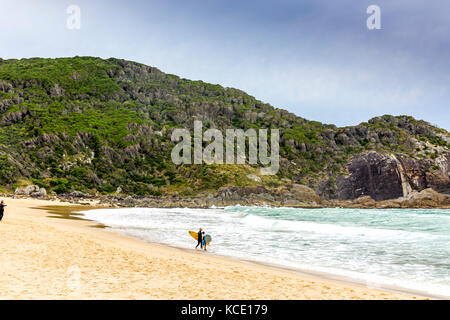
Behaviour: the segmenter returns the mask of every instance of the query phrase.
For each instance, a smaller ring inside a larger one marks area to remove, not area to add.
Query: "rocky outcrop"
[[[439,193],[431,188],[427,188],[419,192],[417,191],[412,191],[408,196],[390,200],[378,201],[373,200],[370,196],[366,196],[351,200],[344,201],[340,200],[323,201],[322,204],[325,207],[361,208],[376,208],[380,209],[391,208],[450,208],[450,195]]]
[[[306,186],[297,184],[287,185],[285,193],[283,194],[285,199],[290,200],[298,201],[300,202],[312,204],[317,204],[321,203],[321,199],[314,190]]]
[[[260,183],[262,182],[261,178],[253,174],[248,174],[247,177],[249,179],[256,182]]]
[[[63,196],[58,196],[61,200],[70,202],[76,204],[83,204],[96,203],[95,206],[120,207],[148,207],[171,208],[179,207],[182,208],[210,208],[214,206],[221,207],[237,205],[256,206],[290,207],[307,208],[325,208],[330,207],[353,208],[381,209],[390,208],[450,208],[450,196],[439,193],[430,188],[424,190],[420,192],[414,191],[407,196],[392,200],[376,201],[369,196],[365,196],[352,200],[322,200],[315,194],[313,190],[301,187],[302,191],[294,195],[293,189],[297,189],[297,186],[293,186],[290,191],[286,188],[276,189],[271,189],[255,187],[250,188],[246,187],[240,188],[224,188],[216,195],[210,194],[206,196],[200,196],[189,198],[181,198],[177,195],[160,197],[111,195],[105,196],[92,196],[85,194],[79,193],[75,196],[70,196],[67,194]]]
[[[208,208],[215,206],[220,207],[236,205],[259,206],[263,206],[267,205],[279,207],[283,206],[290,207],[316,208],[321,207],[322,199],[309,187],[294,184],[286,187],[276,188],[267,188],[262,186],[252,187],[228,187],[220,189],[216,195],[212,194],[188,198],[180,198],[178,194],[170,196],[155,197],[147,196],[136,196],[114,195],[94,197],[87,195],[84,197],[71,197],[67,195],[59,196],[64,200],[79,204],[86,200],[91,200],[95,199],[99,200],[101,204],[105,205],[121,207],[177,207]]]
[[[32,114],[31,113],[29,110],[25,109],[25,110],[13,112],[11,112],[5,115],[0,123],[0,125],[6,126],[14,124],[22,121]]]
[[[450,207],[450,195],[442,194],[437,192],[431,188],[426,189],[419,192],[415,191],[411,192],[408,196],[397,199],[397,203],[398,202],[403,206],[415,208],[440,207]]]
[[[359,155],[352,158],[348,165],[349,176],[345,177],[339,177],[337,181],[338,195],[338,199],[350,200],[365,196],[369,196],[375,200],[382,200],[398,198],[404,195],[403,190],[401,174],[399,173],[398,162],[389,155],[385,155],[374,152],[370,152],[365,154]]]
[[[84,198],[91,197],[87,194],[82,192],[77,191],[73,191],[62,195],[63,197],[72,198]]]
[[[35,197],[46,197],[47,195],[46,189],[44,188],[40,188],[39,186],[33,185],[28,185],[30,186],[20,187],[16,188],[15,192],[13,193],[16,195],[21,195]]]
[[[449,169],[450,162],[448,156],[441,159],[441,165],[433,170],[426,170],[433,165],[428,161],[396,156],[392,154],[383,154],[373,151],[354,156],[347,165],[349,176],[339,176],[336,183],[338,191],[338,199],[345,200],[353,200],[362,197],[368,196],[377,201],[388,200],[403,197],[407,197],[412,191],[421,191],[427,188],[433,188],[441,192],[447,192],[450,190]]]
[[[210,199],[222,205],[245,204],[255,205],[256,204],[263,204],[283,206],[318,206],[321,202],[321,198],[311,188],[301,185],[293,184],[277,188],[267,188],[262,186],[252,187],[228,187],[220,189],[216,197]]]

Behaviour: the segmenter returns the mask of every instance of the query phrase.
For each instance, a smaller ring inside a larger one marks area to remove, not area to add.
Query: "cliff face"
[[[406,197],[414,191],[421,191],[428,188],[432,188],[438,192],[450,194],[450,155],[443,156],[436,162],[440,164],[438,166],[425,160],[416,160],[392,154],[380,154],[376,152],[370,152],[353,156],[348,165],[349,176],[339,176],[337,182],[338,194],[338,198],[344,200],[350,200],[365,196],[369,196],[375,200],[379,201]]]
[[[77,57],[60,59],[44,59],[0,60],[0,186],[9,190],[32,183],[51,192],[64,193],[76,190],[88,193],[154,195],[178,194],[186,197],[217,192],[221,188],[243,187],[287,190],[289,185],[304,185],[315,191],[323,199],[353,199],[369,196],[377,200],[392,199],[429,188],[449,195],[450,136],[447,131],[408,116],[381,116],[355,126],[342,128],[305,119],[262,102],[239,90],[186,79],[164,73],[155,68],[124,60]],[[231,128],[280,128],[280,171],[273,177],[258,176],[259,167],[254,165],[174,165],[169,156],[174,145],[170,138],[174,128],[185,127],[192,131],[194,120],[201,120],[206,128],[226,129]]]

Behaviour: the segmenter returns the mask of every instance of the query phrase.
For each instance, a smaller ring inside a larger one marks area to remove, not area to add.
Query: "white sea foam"
[[[419,237],[430,239],[432,238],[441,237],[440,235],[433,235],[425,233],[393,230],[388,229],[376,228],[360,227],[342,226],[334,224],[308,222],[300,221],[279,220],[275,219],[268,219],[250,214],[243,217],[243,222],[248,224],[256,228],[269,228],[272,232],[283,231],[296,231],[335,235],[337,234],[352,237],[373,237],[377,238],[384,237],[396,238]]]

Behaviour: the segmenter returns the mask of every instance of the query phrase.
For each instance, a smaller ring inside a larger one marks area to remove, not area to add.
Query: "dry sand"
[[[100,228],[93,228],[93,222],[50,218],[48,212],[37,207],[58,204],[68,206],[70,204],[30,199],[5,199],[7,203],[4,220],[0,224],[0,299],[415,299],[416,296],[378,290],[350,283],[319,278],[286,270],[219,257],[204,252],[186,250],[142,242],[138,240],[113,233]],[[195,268],[201,260],[201,270]]]

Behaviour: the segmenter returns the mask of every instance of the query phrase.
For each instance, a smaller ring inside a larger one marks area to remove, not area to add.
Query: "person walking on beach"
[[[202,250],[203,248],[203,242],[202,244],[203,237],[202,230],[204,229],[200,228],[198,233],[198,237],[197,238],[198,242],[195,248],[196,250],[199,245],[200,245]]]
[[[0,220],[1,222],[4,214],[4,207],[7,206],[5,202],[2,200],[0,203]]]
[[[204,250],[207,251],[206,246],[207,246],[205,237],[205,233],[203,230],[202,235],[202,245],[204,246]]]

